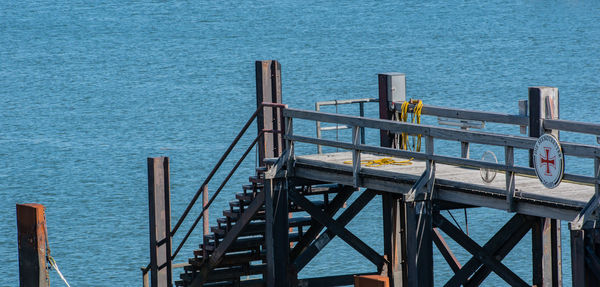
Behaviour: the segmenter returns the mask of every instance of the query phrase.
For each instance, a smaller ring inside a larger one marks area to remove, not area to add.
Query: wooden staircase
[[[265,209],[263,187],[265,167],[258,167],[256,175],[249,178],[249,184],[242,185],[242,192],[235,194],[235,200],[229,201],[229,209],[223,210],[223,217],[217,218],[217,226],[212,226],[208,235],[204,235],[203,241],[194,252],[194,257],[189,259],[190,266],[184,267],[184,273],[180,273],[180,280],[175,282],[177,286],[265,286],[264,278],[266,278]],[[310,216],[306,216],[302,209],[292,203],[288,202],[290,215],[289,224],[290,229],[289,238],[291,247],[302,238],[304,234],[314,223]],[[322,195],[324,199],[311,201],[323,210],[329,205],[329,194],[334,193],[338,190],[337,186],[321,185],[323,186],[298,186],[297,189],[306,191],[305,194]]]

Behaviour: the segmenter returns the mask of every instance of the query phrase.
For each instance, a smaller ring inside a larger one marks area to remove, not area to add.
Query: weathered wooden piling
[[[21,287],[45,287],[50,286],[48,270],[46,262],[47,235],[46,230],[45,207],[40,204],[31,203],[29,204],[17,204],[16,207],[18,238],[19,270],[19,281]]]
[[[560,221],[555,219],[539,217],[535,222],[532,228],[532,265],[533,285],[542,286],[562,286],[561,231]],[[553,87],[529,87],[529,136],[537,138],[546,133],[550,133],[558,139],[559,135],[557,130],[553,131],[544,129],[543,124],[544,119],[559,119],[559,93],[557,88]],[[533,167],[532,157],[530,152],[530,166]]]
[[[150,282],[152,287],[167,287],[172,286],[171,233],[170,210],[170,188],[169,157],[156,157],[154,158],[148,158],[148,189],[149,209],[150,249],[150,266],[151,276]]]

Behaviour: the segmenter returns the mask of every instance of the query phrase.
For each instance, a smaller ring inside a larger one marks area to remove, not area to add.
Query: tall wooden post
[[[169,167],[169,161],[168,157],[158,157],[154,158],[148,158],[148,184],[150,243],[150,253],[151,287],[172,287],[172,282],[171,236],[170,211],[170,190]]]
[[[540,286],[562,286],[561,236],[560,220],[545,218],[538,218],[532,228],[532,249],[533,285]],[[529,137],[538,137],[546,133],[550,133],[559,138],[558,131],[546,131],[543,127],[543,119],[559,119],[559,93],[557,88],[553,87],[529,87]],[[533,166],[533,161],[532,152],[530,149],[530,166]]]
[[[46,238],[47,240],[46,230],[45,209],[43,205],[39,204],[17,204],[16,206],[18,237],[19,269],[19,278],[21,287],[45,287],[50,286],[49,277],[46,261]]]
[[[433,286],[433,263],[431,231],[431,204],[430,200],[407,203],[400,194],[382,193],[384,247],[384,254],[390,262],[386,273],[390,280],[390,286]],[[394,103],[403,103],[406,99],[406,83],[404,74],[394,73],[378,74],[379,92],[379,103],[380,119],[391,120],[394,112]],[[380,146],[385,147],[392,147],[394,142],[394,134],[386,131],[380,131]]]
[[[264,186],[265,198],[266,220],[266,227],[265,240],[267,252],[267,287],[286,287],[291,285],[288,274],[289,258],[290,249],[289,238],[288,197],[286,189],[288,185],[283,179],[266,179]]]
[[[256,71],[256,90],[257,108],[262,102],[275,103],[282,103],[281,74],[281,66],[279,62],[275,60],[266,60],[264,61],[256,61],[255,65]],[[283,152],[283,138],[281,133],[274,134],[272,133],[265,133],[258,143],[259,162],[262,167],[264,158],[269,158],[278,157]],[[270,130],[277,129],[283,125],[283,120],[277,108],[266,107],[259,112],[257,119],[257,125],[259,134],[263,130]]]

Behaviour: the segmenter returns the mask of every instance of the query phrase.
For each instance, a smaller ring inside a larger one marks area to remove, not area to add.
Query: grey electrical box
[[[406,101],[406,85],[405,74],[401,73],[389,73],[385,75],[388,77],[387,84],[388,82],[388,101],[391,105],[392,102],[399,103]]]

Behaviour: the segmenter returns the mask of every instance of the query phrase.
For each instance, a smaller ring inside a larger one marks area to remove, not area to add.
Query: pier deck
[[[568,182],[562,182],[556,189],[547,189],[535,177],[517,175],[515,179],[515,192],[516,212],[524,214],[570,221],[573,220],[594,194],[594,186]],[[468,168],[443,164],[436,164],[434,198],[461,204],[507,210],[505,179],[505,174],[499,171],[492,183],[485,183],[481,178],[479,169]],[[352,186],[353,180],[352,164],[346,164],[352,161],[352,152],[331,153],[297,156],[295,163],[295,177],[330,182]],[[411,165],[385,165],[374,167],[362,166],[360,176],[363,187],[387,192],[405,194],[417,180],[426,167],[425,161],[413,160]],[[360,158],[364,161],[390,157],[366,153]],[[391,157],[398,162],[406,159]]]

